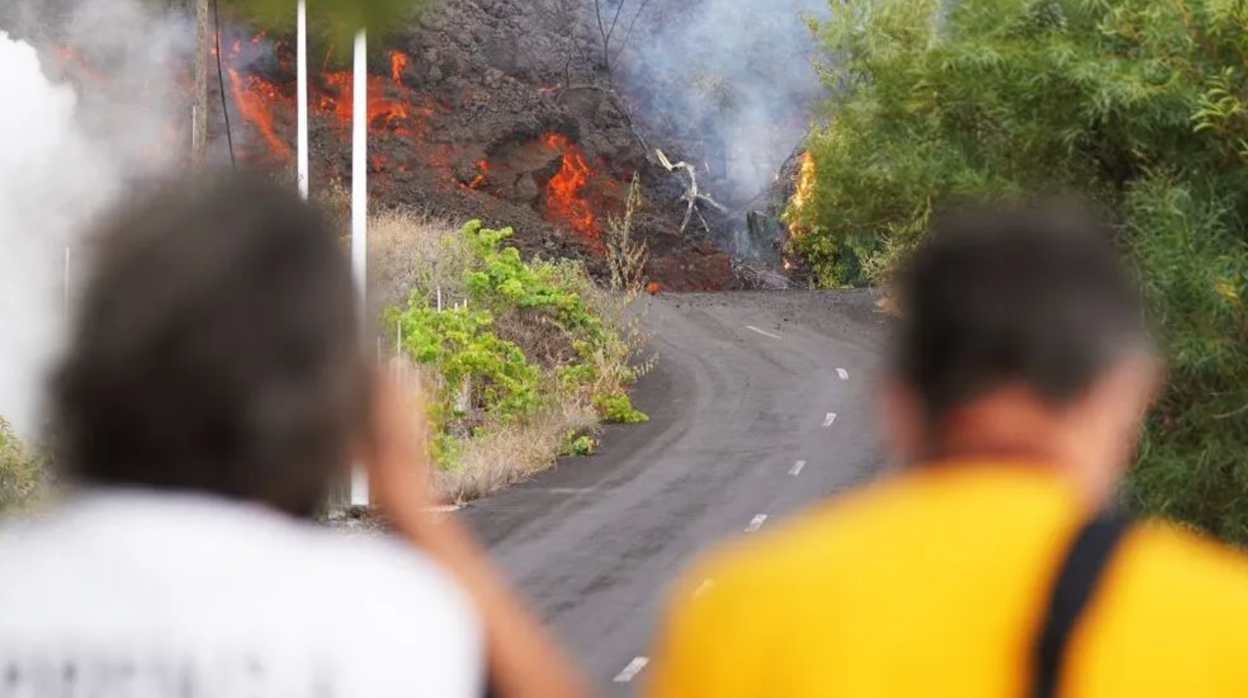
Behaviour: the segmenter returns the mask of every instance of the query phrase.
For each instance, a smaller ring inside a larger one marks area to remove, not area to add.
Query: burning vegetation
[[[814,160],[809,150],[802,153],[799,157],[796,170],[793,176],[793,194],[789,201],[789,210],[784,214],[789,224],[789,232],[791,236],[801,236],[807,231],[803,221],[805,210],[812,198],[814,188],[816,181],[816,172]],[[790,261],[785,258],[783,267],[786,271],[792,268]]]
[[[803,210],[810,199],[815,183],[815,167],[812,155],[808,150],[801,155],[796,180],[796,187],[792,202],[793,207],[799,211]]]

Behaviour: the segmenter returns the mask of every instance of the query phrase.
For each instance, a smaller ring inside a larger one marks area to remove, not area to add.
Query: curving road
[[[606,696],[631,696],[642,679],[654,621],[670,584],[697,551],[716,541],[768,525],[870,476],[881,461],[872,425],[871,381],[887,326],[867,293],[784,292],[660,296],[649,301],[645,317],[659,357],[655,370],[640,382],[635,402],[652,417],[648,424],[612,430],[598,456],[569,462],[529,482],[471,506],[465,514],[505,570],[574,653]]]

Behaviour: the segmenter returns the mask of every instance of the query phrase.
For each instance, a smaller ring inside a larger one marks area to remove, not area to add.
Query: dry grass
[[[470,441],[460,455],[457,468],[438,471],[435,482],[443,501],[461,502],[483,496],[521,481],[554,465],[559,457],[568,434],[589,432],[597,425],[598,419],[594,409],[584,400],[560,400],[538,412],[523,424],[503,427],[483,437]]]
[[[649,250],[644,240],[634,240],[634,217],[642,210],[643,203],[640,179],[635,173],[630,186],[625,212],[621,218],[610,214],[605,232],[607,261],[611,272],[611,282],[612,288],[633,293],[639,292],[646,286],[645,267],[649,258]]]
[[[458,226],[420,211],[388,211],[373,216],[369,223],[369,307],[375,318],[386,307],[405,304],[413,289],[435,290],[441,287],[445,304],[450,305],[464,298],[462,275],[471,259],[457,239]]]

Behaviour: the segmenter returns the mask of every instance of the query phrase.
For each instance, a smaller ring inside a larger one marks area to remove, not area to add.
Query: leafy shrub
[[[479,405],[493,417],[505,421],[526,416],[536,407],[540,371],[528,363],[522,350],[514,344],[496,336],[492,330],[492,316],[487,312],[459,307],[440,312],[418,302],[397,318],[402,331],[404,349],[418,363],[434,367],[441,378],[437,403],[450,405],[464,412],[452,403],[466,389],[470,391],[469,405]]]
[[[588,435],[576,435],[575,432],[570,432],[565,440],[565,443],[562,449],[562,454],[570,456],[587,456],[592,455],[596,445],[594,439]]]
[[[827,122],[813,130],[807,142],[815,178],[809,194],[789,207],[793,246],[827,287],[887,281],[890,271],[923,234],[928,216],[966,198],[1009,199],[1023,194],[1073,188],[1092,195],[1116,215],[1123,244],[1141,270],[1172,358],[1169,388],[1149,420],[1145,442],[1130,484],[1130,500],[1142,509],[1172,515],[1233,540],[1248,540],[1248,435],[1248,252],[1243,231],[1248,220],[1248,78],[1241,47],[1248,36],[1248,5],[1215,0],[959,0],[866,0],[831,4],[832,19],[814,25],[829,59],[822,72],[833,95],[826,106]]]
[[[634,409],[627,394],[620,392],[595,395],[594,403],[604,421],[612,423],[634,424],[648,421],[648,416]]]
[[[20,508],[31,502],[37,495],[41,482],[42,463],[39,458],[28,450],[13,431],[8,422],[0,416],[0,514]]]
[[[455,260],[459,278],[451,280],[445,267],[435,277],[417,262],[390,264],[387,269],[414,282],[405,307],[390,306],[384,313],[384,323],[405,356],[434,373],[436,385],[430,416],[439,434],[433,447],[444,470],[456,471],[473,462],[496,475],[467,474],[450,488],[460,497],[498,486],[498,480],[529,472],[535,464],[524,462],[511,471],[480,462],[482,448],[508,459],[501,444],[524,443],[523,449],[548,461],[561,454],[581,454],[591,452],[595,442],[585,431],[587,419],[636,422],[646,417],[632,408],[625,391],[648,366],[631,364],[643,340],[634,320],[627,317],[619,296],[598,289],[578,261],[524,261],[516,249],[502,245],[512,234],[511,229],[493,230],[474,220],[453,235],[440,235],[436,246],[422,245],[422,249],[437,249],[438,258]],[[511,430],[542,434],[543,449]]]

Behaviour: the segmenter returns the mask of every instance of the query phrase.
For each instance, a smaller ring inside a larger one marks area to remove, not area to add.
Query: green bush
[[[8,422],[0,416],[0,514],[18,509],[30,503],[37,496],[41,482],[42,464],[39,458],[27,449],[12,430]]]
[[[402,331],[404,349],[416,363],[433,367],[441,378],[434,405],[448,408],[454,417],[462,418],[470,405],[480,406],[491,417],[504,421],[525,417],[537,406],[540,371],[528,362],[522,350],[515,344],[499,338],[493,331],[493,319],[489,312],[461,307],[440,312],[417,301],[396,318]],[[456,401],[467,389],[469,405],[456,405]]]
[[[1248,77],[1243,48],[1248,37],[1248,5],[1217,0],[864,0],[831,4],[831,19],[814,25],[828,58],[822,72],[832,92],[824,122],[807,139],[815,180],[786,213],[793,235],[791,245],[815,270],[819,284],[829,287],[887,281],[891,268],[921,237],[929,215],[967,198],[1006,199],[1029,193],[1074,189],[1090,194],[1116,216],[1123,244],[1141,270],[1170,352],[1170,386],[1149,421],[1145,442],[1130,484],[1130,500],[1145,511],[1169,514],[1234,541],[1248,542],[1248,342],[1248,246]]]
[[[632,424],[645,422],[649,419],[647,415],[634,409],[627,394],[619,392],[596,395],[594,401],[595,406],[603,420],[610,423]]]
[[[563,454],[569,456],[588,456],[593,454],[596,444],[593,438],[588,435],[576,435],[574,431],[566,436],[562,451]]]
[[[462,301],[445,297],[443,310],[437,308],[438,289],[418,283],[404,308],[392,307],[385,311],[385,325],[396,333],[404,355],[433,372],[437,384],[430,416],[438,435],[433,446],[443,468],[455,468],[466,443],[489,436],[508,426],[522,426],[537,415],[580,402],[595,408],[603,420],[637,422],[645,416],[633,410],[625,391],[638,373],[629,363],[637,347],[637,337],[592,283],[581,264],[568,261],[524,261],[516,249],[501,246],[513,233],[510,229],[492,230],[475,221],[466,224],[448,244],[447,256],[463,264],[457,290],[463,293]],[[564,454],[588,454],[594,445],[587,434],[553,444]]]

